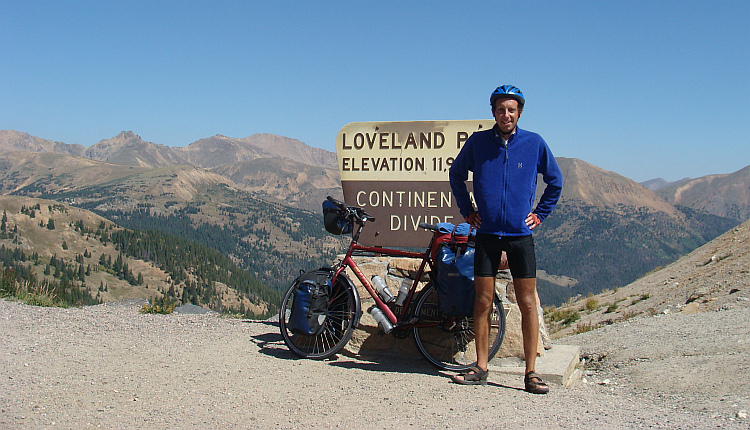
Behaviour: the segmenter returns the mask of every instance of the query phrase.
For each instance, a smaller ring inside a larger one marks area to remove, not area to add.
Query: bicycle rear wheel
[[[432,364],[441,369],[453,371],[465,371],[477,362],[473,325],[473,317],[456,318],[443,316],[439,309],[437,289],[431,282],[422,291],[415,306],[415,315],[418,319],[418,323],[414,328],[414,337],[417,347],[422,355]],[[495,293],[491,318],[489,345],[489,358],[492,359],[501,346],[505,331],[505,315],[500,298]]]
[[[354,292],[347,286],[338,281],[333,287],[326,317],[322,330],[317,336],[308,336],[292,332],[288,327],[296,288],[296,284],[292,285],[284,295],[279,315],[279,323],[282,336],[285,343],[289,349],[301,357],[313,359],[324,359],[330,357],[340,351],[348,342],[353,334],[356,309]]]

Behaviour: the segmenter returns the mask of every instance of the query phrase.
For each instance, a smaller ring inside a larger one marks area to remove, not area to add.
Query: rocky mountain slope
[[[655,191],[659,189],[682,182],[690,180],[692,178],[684,178],[677,181],[670,182],[662,178],[657,178],[649,180],[639,183],[650,190]]]
[[[143,141],[140,136],[135,135],[132,131],[124,131],[111,139],[105,139],[86,149],[84,156],[90,159],[118,164],[153,168],[189,164],[174,150],[167,146]]]
[[[740,170],[729,174],[710,175],[703,177],[680,182],[658,189],[656,193],[666,201],[674,205],[685,206],[740,221],[750,219],[750,165]]]
[[[276,158],[289,160],[308,165],[338,170],[338,166],[335,153],[311,147],[298,140],[270,134],[256,134],[246,138],[235,139],[220,135],[198,140],[183,148],[174,148],[177,152],[183,154],[187,161],[195,165],[206,168],[211,168],[227,164],[260,159],[271,159]]]
[[[68,144],[56,141],[52,141],[29,135],[29,134],[12,130],[0,130],[0,153],[5,152],[19,151],[60,153],[72,155],[83,156],[85,149],[82,145],[76,144]]]
[[[750,221],[746,221],[674,262],[658,269],[627,285],[597,294],[572,300],[547,315],[551,330],[559,337],[577,332],[581,332],[634,318],[661,314],[709,312],[750,307]]]
[[[608,207],[629,206],[645,208],[654,211],[663,212],[671,217],[679,217],[679,211],[673,206],[665,201],[650,190],[631,180],[614,172],[610,172],[579,159],[559,158],[558,161],[564,177],[563,200],[578,200],[597,207]],[[538,188],[539,195],[543,190],[541,184]]]
[[[289,206],[311,210],[319,210],[320,202],[328,195],[342,197],[335,153],[310,147],[297,140],[269,134],[258,134],[245,138],[231,138],[219,135],[199,140],[185,147],[170,147],[146,141],[131,131],[124,131],[110,139],[105,139],[88,148],[50,141],[12,130],[0,130],[0,155],[6,152],[18,151],[38,153],[61,153],[114,164],[150,168],[172,167],[186,165],[227,172],[236,180],[235,187]],[[5,166],[14,166],[11,161]]]

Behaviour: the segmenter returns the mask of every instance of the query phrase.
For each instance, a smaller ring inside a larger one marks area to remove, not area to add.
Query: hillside
[[[223,165],[259,159],[273,159],[278,158],[312,166],[322,167],[327,169],[338,170],[336,154],[325,150],[311,147],[297,140],[270,134],[256,134],[249,137],[236,139],[218,135],[208,138],[201,139],[182,148],[174,148],[177,152],[183,155],[187,161],[194,165],[206,168],[211,168]]]
[[[339,199],[343,199],[340,180],[337,171],[295,162],[287,159],[273,158],[269,159],[259,159],[225,164],[211,169],[211,171],[231,179],[238,187],[255,195],[280,204],[305,209],[316,212],[321,210],[321,204],[329,195]]]
[[[277,308],[278,294],[249,278],[246,273],[215,251],[158,233],[136,232],[125,230],[105,219],[88,211],[53,201],[13,196],[0,196],[3,223],[0,227],[0,249],[3,254],[3,266],[14,269],[17,277],[27,279],[30,287],[48,282],[59,284],[61,292],[84,304],[135,298],[153,299],[169,296],[183,303],[191,303],[218,310],[230,310],[250,315],[263,315]],[[207,271],[203,267],[207,262],[210,266]],[[80,291],[89,296],[79,296]]]
[[[570,301],[547,316],[549,325],[557,337],[594,328],[636,317],[679,312],[688,313],[703,312],[750,307],[750,221],[747,221],[664,267],[659,268],[627,285]]]
[[[704,177],[679,182],[657,190],[657,194],[666,201],[677,206],[684,206],[740,221],[750,219],[750,165],[738,171],[728,174],[709,175]]]
[[[241,189],[224,176],[196,167],[182,165],[154,169],[97,162],[84,158],[43,153],[0,153],[0,163],[10,166],[0,172],[0,185],[3,193],[57,200],[90,210],[127,228],[136,229],[153,229],[200,243],[222,252],[272,288],[283,289],[299,270],[319,266],[333,259],[337,241],[323,230],[319,213],[320,200],[316,201],[317,210],[312,212],[269,202]]]
[[[29,134],[12,130],[0,130],[0,153],[18,151],[59,153],[72,155],[83,156],[85,149],[82,145],[76,144],[68,144],[56,141],[52,141],[29,135]]]
[[[569,297],[594,293],[628,284],[654,268],[666,265],[736,225],[735,221],[688,208],[676,208],[645,187],[615,173],[606,171],[581,160],[560,158],[559,163],[565,179],[563,194],[555,211],[535,232],[536,250],[539,268],[544,271],[539,277],[540,297],[544,304],[560,304]],[[538,192],[542,191],[541,183]]]
[[[657,178],[649,180],[639,183],[649,189],[653,191],[682,182],[690,180],[692,178],[684,178],[677,181],[669,182],[662,178]]]
[[[671,217],[679,217],[678,212],[676,208],[659,197],[654,193],[641,185],[629,179],[614,172],[607,171],[584,161],[578,159],[561,157],[557,159],[564,177],[563,200],[578,200],[597,207],[608,208],[627,206],[643,208],[658,212],[662,212]],[[539,187],[538,193],[542,192],[543,188]]]
[[[250,192],[255,196],[302,209],[319,210],[320,202],[328,195],[342,196],[335,153],[317,148],[312,148],[297,140],[269,134],[257,134],[244,138],[232,138],[220,135],[198,140],[185,147],[170,147],[146,141],[131,131],[124,131],[111,139],[104,139],[88,148],[50,141],[12,130],[0,130],[0,155],[11,152],[56,153],[86,158],[118,165],[145,168],[173,167],[186,165],[208,169],[217,168],[231,172],[238,181],[235,186]],[[269,166],[273,166],[276,170],[269,176]],[[13,162],[3,164],[12,168]],[[284,191],[288,186],[294,191]],[[263,182],[264,186],[258,186],[257,182]]]
[[[135,135],[132,131],[123,132],[111,139],[102,140],[85,151],[84,156],[94,160],[126,165],[155,168],[175,165],[188,164],[177,152],[168,146],[143,141],[140,136]]]

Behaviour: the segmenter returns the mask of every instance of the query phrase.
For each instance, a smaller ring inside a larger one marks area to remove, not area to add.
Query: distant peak
[[[135,138],[139,138],[140,140],[140,136],[136,135],[134,132],[130,131],[123,131],[115,137],[120,138],[128,139]]]

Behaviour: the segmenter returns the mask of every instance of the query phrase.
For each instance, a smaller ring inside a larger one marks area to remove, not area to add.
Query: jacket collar
[[[492,129],[494,138],[498,140],[502,139],[499,133],[499,125],[495,124]],[[508,140],[508,142],[512,141],[517,135],[521,130],[517,125],[515,129]]]

